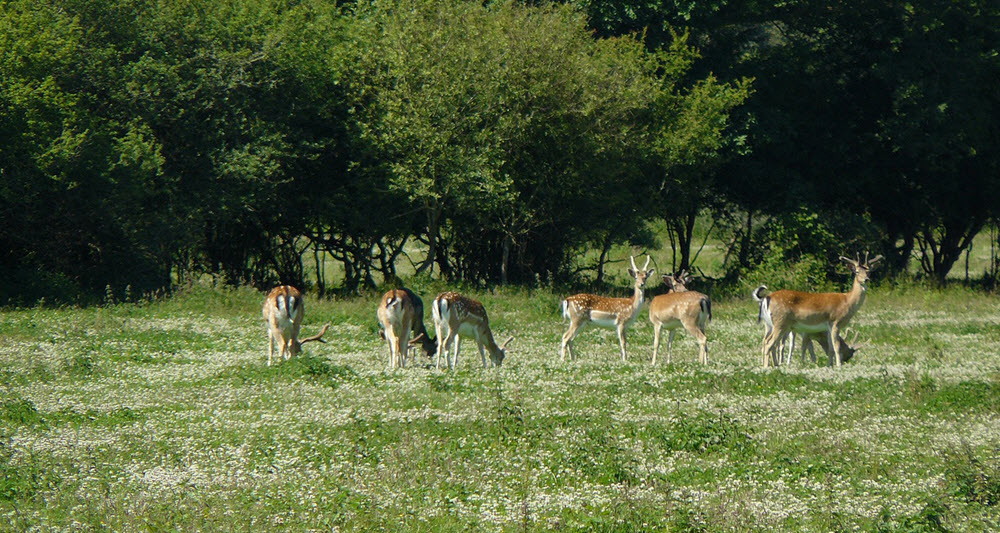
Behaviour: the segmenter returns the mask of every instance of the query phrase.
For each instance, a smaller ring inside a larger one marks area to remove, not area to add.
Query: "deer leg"
[[[483,367],[483,368],[487,368],[487,360],[485,352],[484,344],[480,343],[482,342],[477,342],[477,347],[481,356],[481,360]]]
[[[806,360],[806,352],[808,351],[811,355],[811,360],[814,364],[816,361],[816,357],[815,353],[814,344],[812,338],[807,335],[806,334],[803,338],[800,357],[801,364],[805,364]]]
[[[389,351],[389,355],[387,363],[388,368],[392,368],[394,363],[394,353],[395,347],[392,332],[387,328],[385,337]]]
[[[269,348],[268,357],[268,361],[267,365],[270,366],[272,365],[272,360],[275,347],[275,341],[272,333],[269,330],[268,335],[268,340]]]
[[[794,332],[790,332],[786,338],[787,339],[788,347],[787,345],[788,350],[785,356],[785,364],[790,366],[792,355],[794,351],[795,345],[795,336]]]
[[[762,353],[762,363],[765,368],[771,366],[771,363],[777,363],[774,359],[774,351],[779,340],[783,338],[786,334],[785,332],[781,332],[776,328],[772,328],[771,330],[765,338]]]
[[[705,334],[695,321],[691,321],[683,324],[687,331],[697,342],[699,346],[699,362],[703,364],[708,364],[707,345],[707,338]]]
[[[444,331],[444,328],[440,324],[436,324],[435,327],[436,333],[436,337],[438,341],[437,347],[434,360],[435,368],[440,370],[440,360],[443,352],[447,356],[447,335]]]
[[[829,341],[833,349],[835,359],[837,367],[840,367],[842,363],[842,356],[841,356],[839,343],[837,341],[839,333],[839,328],[837,324],[831,324],[829,332]]]
[[[450,357],[449,360],[449,368],[457,368],[459,357],[461,337],[456,334],[453,338],[453,357],[454,361],[452,362]]]
[[[561,361],[565,361],[565,355],[568,350],[570,357],[570,361],[575,360],[575,356],[573,352],[572,345],[573,340],[578,333],[584,322],[572,318],[568,330],[563,334],[561,349]]]
[[[654,332],[654,339],[652,361],[652,365],[655,366],[660,342],[660,338],[662,323],[658,322],[653,322]]]
[[[626,327],[624,323],[617,326],[619,340],[621,349],[622,360],[624,363],[627,359],[626,344],[626,340],[625,335]]]
[[[668,334],[667,347],[667,355],[666,360],[667,364],[671,364],[671,358],[672,342],[676,332],[676,329],[670,329]]]
[[[395,359],[395,368],[403,368],[405,361],[405,351],[404,345],[401,337],[397,337],[395,341],[396,342]]]

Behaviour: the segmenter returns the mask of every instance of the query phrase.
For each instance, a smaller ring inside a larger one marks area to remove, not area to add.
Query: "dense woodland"
[[[976,0],[830,0],[665,2],[590,0],[555,2],[400,0],[345,2],[274,0],[12,0],[0,2],[0,304],[30,304],[42,299],[86,302],[87,296],[161,291],[201,275],[259,286],[285,282],[347,292],[396,280],[399,264],[416,248],[416,273],[479,284],[601,281],[613,245],[670,246],[676,253],[675,268],[690,267],[699,246],[694,221],[710,219],[714,235],[729,245],[724,267],[728,280],[773,265],[793,265],[819,277],[831,275],[836,256],[853,249],[885,254],[890,274],[909,270],[942,282],[975,235],[996,224],[1000,211],[1000,3]],[[330,262],[343,266],[336,279],[324,272]],[[649,221],[659,221],[666,234],[650,231]],[[596,249],[597,261],[579,258]]]

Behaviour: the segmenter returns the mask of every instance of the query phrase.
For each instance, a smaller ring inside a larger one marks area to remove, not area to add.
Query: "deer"
[[[666,327],[669,333],[667,347],[666,363],[670,364],[670,359],[672,341],[678,328],[682,327],[699,343],[699,361],[703,364],[708,364],[707,339],[705,329],[712,316],[710,298],[704,294],[694,291],[690,291],[685,287],[691,280],[690,274],[684,270],[673,275],[665,274],[661,276],[668,289],[667,293],[655,297],[650,301],[649,317],[654,329],[654,338],[652,364],[656,364],[660,341],[661,328]]]
[[[815,364],[817,359],[812,344],[813,341],[818,342],[824,350],[832,363],[834,355],[827,335],[822,333],[811,333],[802,335],[803,339],[801,350],[801,359],[804,363],[807,349],[811,355],[811,361]],[[843,337],[838,336],[837,340],[844,363],[848,362],[861,348],[869,344],[869,342],[858,343],[860,332],[855,331],[852,336],[850,329],[845,329]],[[792,350],[789,350],[787,362],[790,363]]]
[[[571,360],[575,359],[572,347],[573,340],[580,331],[590,324],[617,330],[623,362],[627,360],[626,343],[626,330],[635,320],[643,303],[643,287],[648,277],[652,275],[655,269],[646,270],[651,259],[648,255],[642,270],[636,267],[634,256],[630,256],[631,266],[627,273],[634,279],[634,290],[632,298],[622,298],[606,297],[583,293],[568,297],[561,302],[562,317],[569,320],[569,327],[562,337],[560,360],[564,362],[567,350]]]
[[[420,344],[427,357],[432,357],[436,350],[436,344],[427,334],[423,320],[424,312],[422,300],[415,293],[407,288],[389,290],[382,297],[376,313],[381,327],[379,332],[381,337],[387,341],[389,349],[389,368],[400,368],[405,367],[407,354],[409,346]]]
[[[793,331],[810,336],[823,333],[834,351],[829,366],[841,366],[844,360],[840,335],[864,302],[871,270],[884,258],[879,255],[869,261],[867,252],[864,260],[839,257],[851,267],[854,278],[851,290],[845,293],[813,293],[785,290],[780,290],[765,296],[766,286],[758,287],[753,293],[760,302],[759,318],[768,317],[772,326],[765,336],[762,352],[762,361],[764,368],[777,363],[774,352],[780,341]]]
[[[829,342],[829,336],[826,332],[810,333],[807,329],[793,329],[781,342],[781,346],[778,351],[778,363],[780,364],[784,354],[784,364],[790,364],[795,345],[794,339],[797,332],[802,338],[801,352],[800,359],[804,364],[807,350],[810,354],[810,360],[814,365],[817,360],[812,344],[813,341],[818,342],[827,354],[832,366],[834,353]],[[840,348],[844,363],[848,362],[860,349],[869,344],[869,342],[858,343],[860,332],[853,332],[853,338],[849,329],[845,329],[843,337],[838,336],[837,342]],[[758,316],[758,322],[763,322],[765,326],[765,339],[773,328],[771,321],[770,311],[767,305],[762,302],[767,287],[763,285],[753,291],[752,295],[760,305],[760,310]],[[785,353],[785,346],[787,346],[787,353]]]
[[[767,306],[763,303],[763,299],[766,295],[767,285],[761,285],[752,292],[752,297],[758,304],[759,309],[757,323],[764,322],[764,339],[770,333],[773,327]],[[795,331],[788,333],[787,337],[780,340],[778,351],[778,362],[780,363],[783,355],[789,365],[794,350],[795,342]],[[814,362],[816,357],[813,357]],[[787,347],[787,354],[785,353]]]
[[[478,301],[456,292],[442,292],[433,300],[431,309],[437,337],[437,348],[434,365],[440,370],[440,360],[443,353],[447,359],[447,365],[449,369],[457,367],[460,344],[460,337],[469,336],[475,340],[484,368],[488,367],[486,352],[489,351],[491,366],[500,367],[505,357],[506,346],[515,338],[511,336],[499,345],[495,341],[484,306]],[[448,352],[453,349],[454,359]]]
[[[299,340],[300,327],[305,314],[303,297],[300,291],[291,285],[282,285],[272,289],[267,295],[262,308],[262,313],[268,328],[269,349],[267,365],[271,366],[274,358],[275,344],[279,343],[279,360],[288,360],[301,352],[302,345],[312,341],[326,342],[322,338],[331,324],[326,324],[317,335]]]

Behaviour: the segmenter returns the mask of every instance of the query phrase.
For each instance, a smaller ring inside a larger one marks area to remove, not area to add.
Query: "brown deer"
[[[389,290],[382,297],[376,313],[381,327],[380,336],[387,341],[389,349],[389,368],[405,367],[408,347],[419,343],[427,356],[431,358],[436,351],[436,343],[428,337],[423,321],[424,312],[422,300],[408,288]]]
[[[649,317],[654,329],[654,338],[652,364],[655,366],[659,348],[661,329],[665,327],[669,331],[666,362],[670,365],[670,359],[672,341],[678,328],[683,327],[699,343],[699,360],[703,365],[708,363],[707,337],[704,330],[711,319],[711,302],[708,296],[696,291],[689,291],[685,286],[692,280],[686,270],[674,275],[665,274],[661,278],[668,288],[668,292],[653,298],[650,304]]]
[[[435,366],[440,369],[440,358],[443,353],[447,359],[448,369],[457,367],[460,344],[460,336],[471,336],[476,342],[484,368],[488,366],[485,352],[489,351],[491,365],[500,367],[504,359],[506,346],[515,337],[511,336],[499,345],[495,341],[484,306],[478,301],[455,292],[443,292],[436,297],[432,303],[432,314],[435,325],[437,340],[437,350],[435,360]],[[448,352],[453,349],[454,359]]]
[[[634,292],[632,298],[620,298],[606,297],[583,293],[570,296],[561,302],[562,315],[569,320],[569,327],[562,338],[560,355],[563,362],[568,350],[571,360],[575,359],[572,348],[573,340],[580,330],[590,324],[617,330],[623,362],[627,359],[625,332],[635,320],[643,303],[643,287],[647,278],[652,275],[655,269],[646,270],[650,261],[649,255],[642,270],[638,269],[635,264],[634,257],[630,257],[632,267],[627,271],[634,280]]]
[[[325,342],[322,337],[329,327],[329,323],[325,325],[318,335],[299,340],[300,327],[305,314],[303,297],[300,291],[294,287],[287,285],[283,285],[274,288],[267,295],[262,309],[262,313],[268,327],[269,350],[267,366],[271,366],[275,349],[275,343],[279,344],[279,359],[287,360],[299,354],[303,344],[314,341]]]
[[[776,363],[775,350],[791,331],[809,335],[824,333],[834,353],[831,364],[840,367],[844,359],[841,350],[840,333],[864,303],[870,271],[883,259],[880,255],[869,261],[866,254],[865,261],[839,257],[851,267],[854,277],[852,288],[848,293],[816,293],[782,290],[763,296],[763,285],[753,292],[760,301],[760,318],[767,316],[772,327],[765,336],[762,353],[762,361],[764,368]]]

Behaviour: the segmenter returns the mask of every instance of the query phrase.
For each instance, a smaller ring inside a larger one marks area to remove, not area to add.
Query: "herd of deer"
[[[865,260],[840,257],[851,267],[854,277],[852,289],[845,293],[816,293],[782,290],[767,294],[767,287],[762,285],[752,292],[759,306],[758,321],[765,324],[762,358],[763,367],[776,366],[782,362],[783,346],[788,345],[786,363],[790,361],[796,333],[802,337],[802,360],[808,350],[814,363],[816,359],[811,342],[818,342],[828,355],[830,366],[839,366],[851,358],[860,347],[856,333],[849,343],[845,327],[864,302],[870,270],[882,259],[881,254],[869,261],[866,253]],[[406,366],[408,347],[419,344],[438,369],[444,354],[448,368],[457,366],[461,336],[475,339],[484,367],[502,365],[511,336],[500,345],[495,341],[484,306],[478,301],[455,292],[443,292],[432,301],[431,312],[435,325],[436,341],[429,338],[423,322],[424,311],[422,299],[409,289],[393,289],[382,295],[377,311],[381,335],[389,346],[389,367],[398,368]],[[586,294],[570,296],[561,302],[562,315],[570,322],[561,342],[561,359],[565,360],[566,352],[574,360],[572,340],[589,324],[616,329],[623,362],[627,358],[625,333],[635,320],[644,302],[643,287],[655,269],[648,269],[650,257],[639,270],[633,256],[628,273],[635,280],[632,298],[615,298]],[[677,330],[682,327],[698,342],[700,363],[708,364],[706,327],[712,316],[711,300],[704,294],[686,289],[692,278],[686,271],[661,276],[669,291],[652,299],[648,316],[654,328],[653,365],[657,358],[662,327],[669,331],[666,359],[669,364],[671,344]],[[304,315],[303,296],[296,288],[284,285],[270,291],[263,305],[263,314],[268,326],[269,340],[268,366],[272,364],[276,343],[279,347],[279,358],[286,360],[299,353],[303,344],[321,340],[330,324],[325,325],[319,334],[299,340],[298,335]]]

